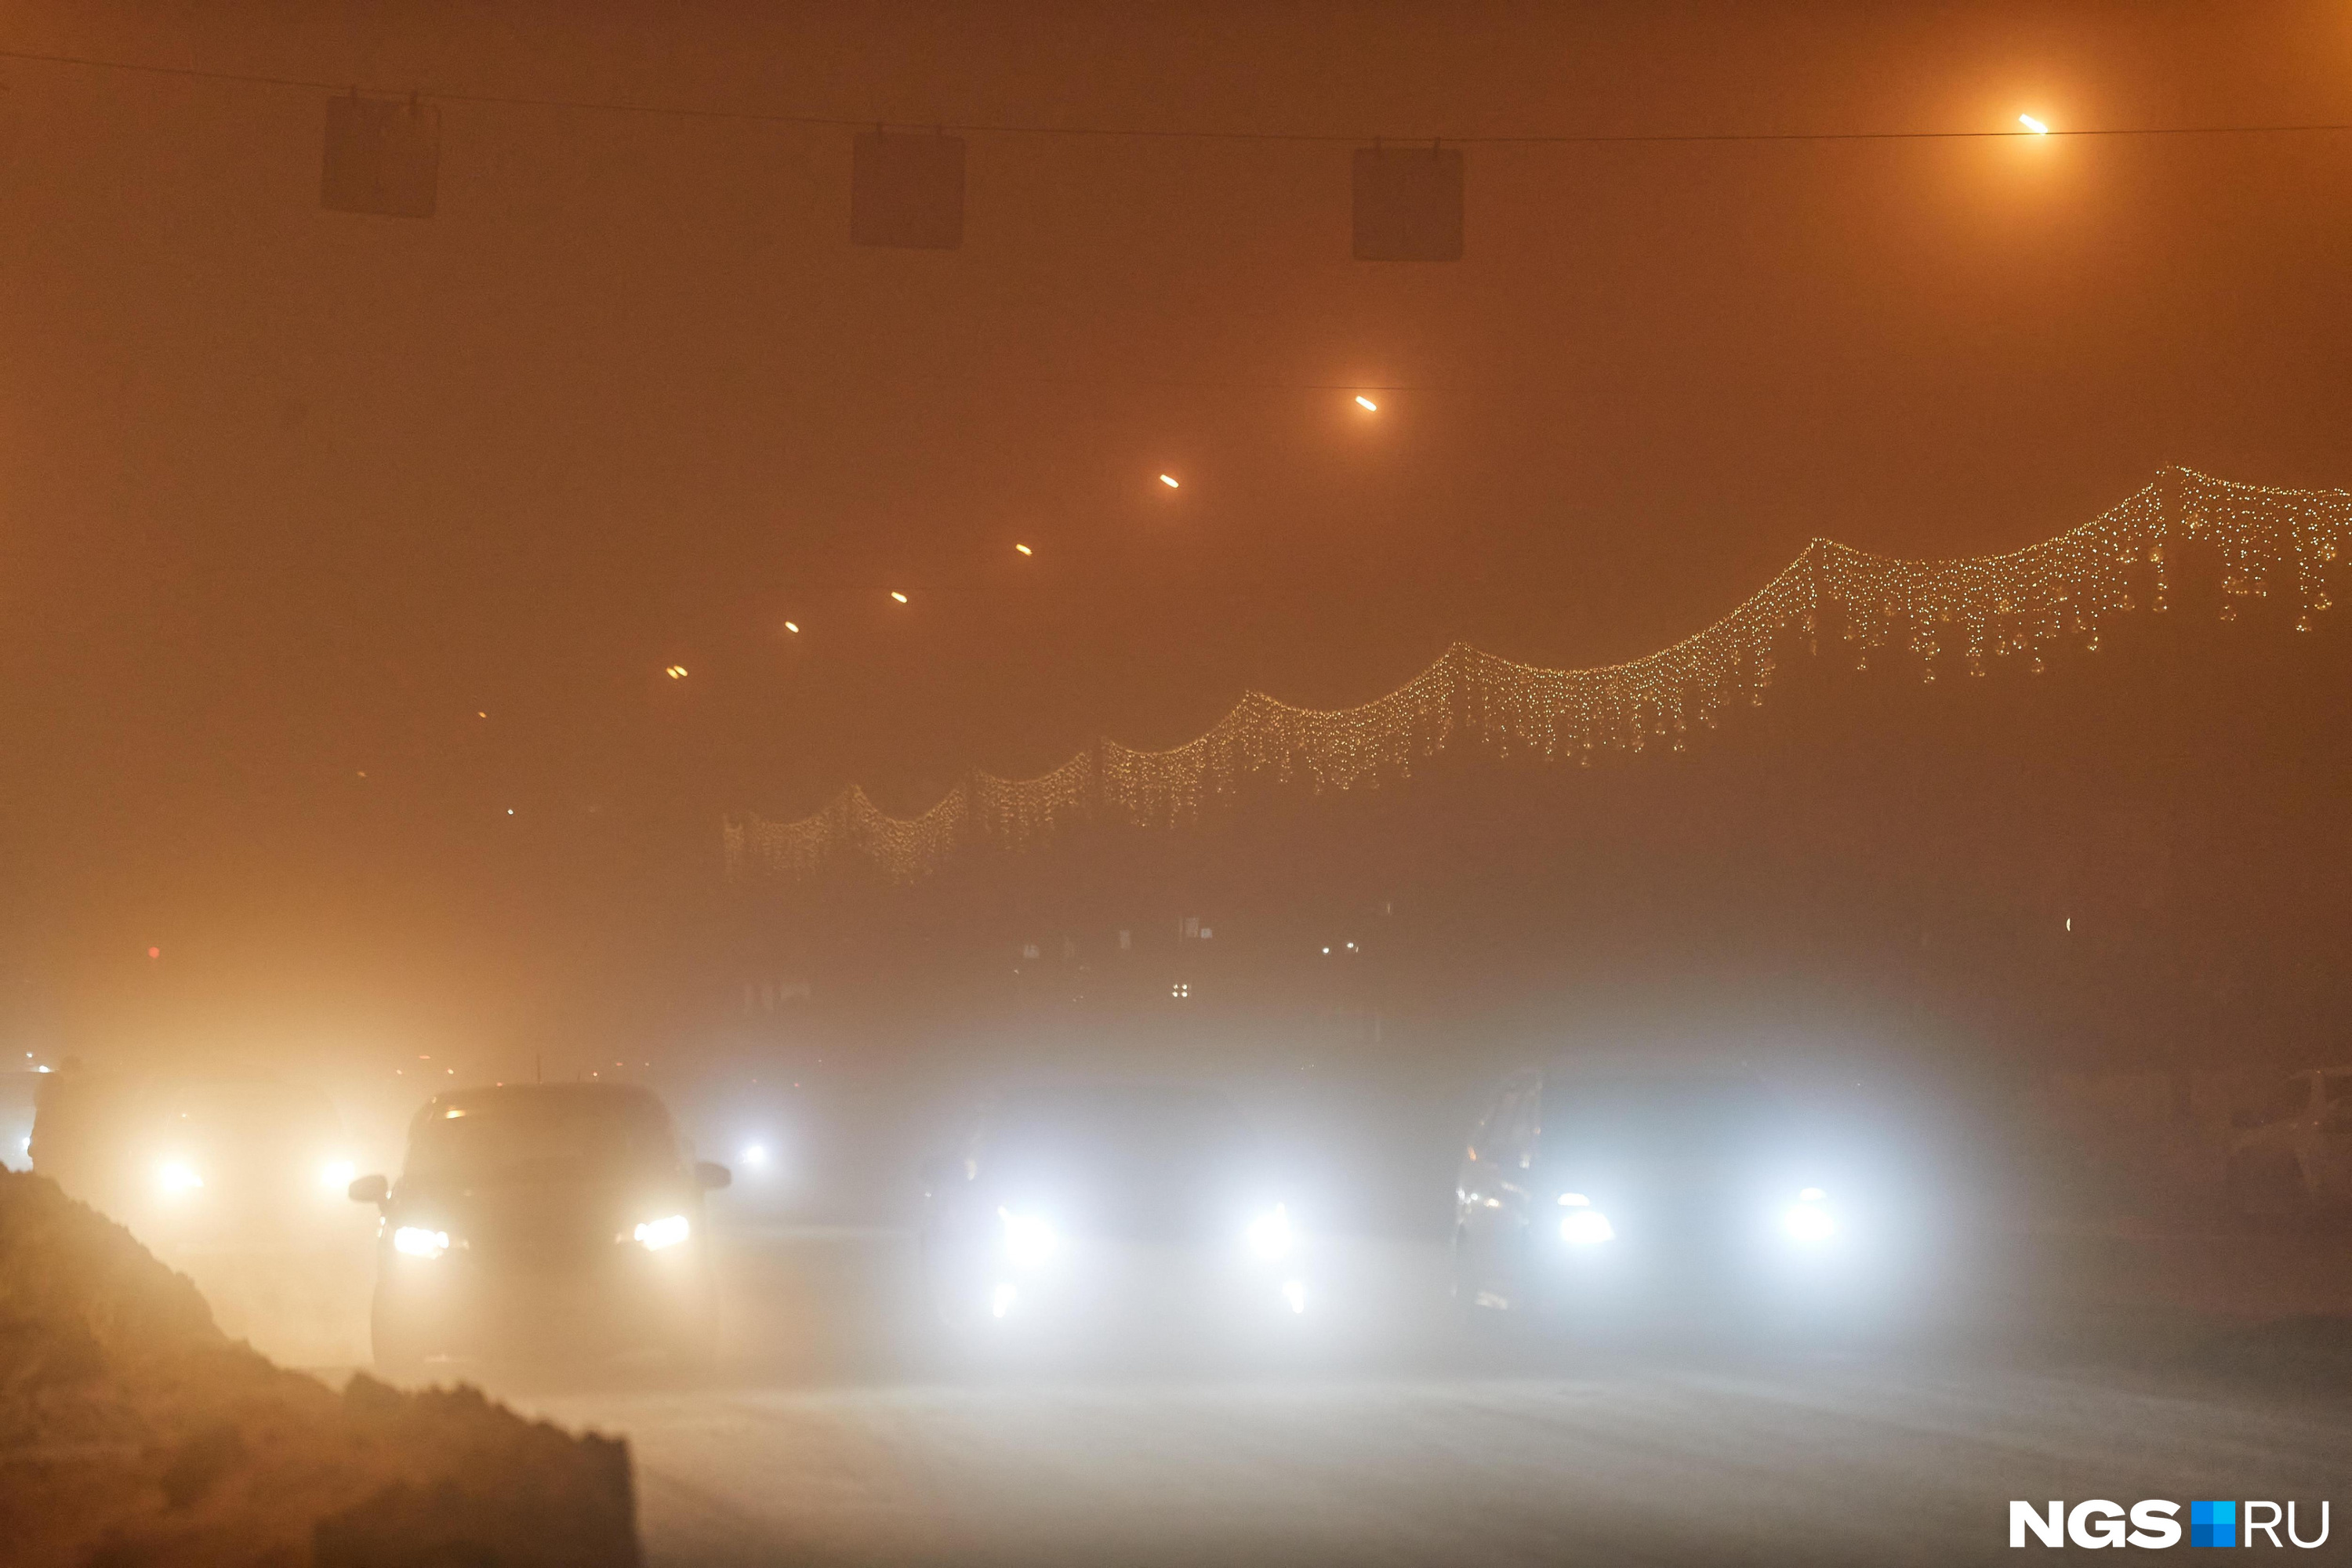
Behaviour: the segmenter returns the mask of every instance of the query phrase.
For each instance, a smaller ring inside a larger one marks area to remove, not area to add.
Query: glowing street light
[[[890,597],[898,604],[903,605],[909,603],[908,596],[904,592],[891,591]]]
[[[2018,118],[2020,122],[2030,132],[2038,136],[2045,136],[2049,134],[2049,128],[2045,122],[2029,114],[2021,113]]]
[[[1159,476],[1160,482],[1171,489],[1180,488],[1179,481],[1169,474],[1163,473]]]
[[[784,628],[788,633],[797,635],[801,629],[796,623],[787,619],[783,624]]]
[[[673,665],[666,668],[666,673],[671,679],[680,679],[688,677],[688,669],[681,665]]]
[[[1033,556],[1034,552],[1031,546],[1025,543],[1016,543],[1014,547],[1017,552],[1024,556]]]
[[[1360,395],[1354,397],[1354,402],[1367,412],[1378,412],[1378,405],[1368,397]]]

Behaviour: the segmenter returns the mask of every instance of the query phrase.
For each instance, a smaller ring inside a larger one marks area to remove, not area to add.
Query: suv
[[[2352,1068],[2300,1071],[2274,1083],[2255,1104],[2237,1113],[2227,1169],[2227,1197],[2231,1212],[2243,1217],[2294,1217],[2316,1208],[2352,1205]]]
[[[1570,1066],[1517,1073],[1494,1090],[1458,1164],[1453,1242],[1453,1296],[1471,1312],[1559,1314],[1577,1318],[1805,1304],[1820,1309],[1841,1289],[1859,1216],[1822,1162],[1825,1152],[1800,1134],[1783,1107],[1759,1079],[1741,1074],[1602,1073]]]
[[[685,1363],[704,1361],[711,1349],[714,1295],[702,1195],[730,1182],[724,1166],[691,1162],[665,1106],[652,1092],[627,1085],[507,1085],[436,1095],[411,1121],[404,1169],[397,1184],[373,1174],[350,1183],[349,1197],[382,1209],[371,1331],[376,1364],[394,1375],[413,1375],[434,1355],[490,1355],[528,1347],[572,1353],[654,1350]]]

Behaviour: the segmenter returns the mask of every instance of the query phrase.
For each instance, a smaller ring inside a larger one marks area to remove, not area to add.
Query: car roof
[[[470,1112],[519,1104],[584,1107],[599,1105],[632,1106],[667,1111],[657,1094],[640,1085],[572,1082],[499,1085],[445,1091],[433,1097],[424,1108],[427,1110]]]

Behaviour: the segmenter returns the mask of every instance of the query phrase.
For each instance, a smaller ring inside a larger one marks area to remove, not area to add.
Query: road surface
[[[552,1420],[627,1435],[635,1448],[644,1535],[653,1563],[1941,1563],[2007,1560],[2009,1500],[2295,1500],[2306,1540],[2318,1501],[2352,1502],[2352,1360],[2277,1349],[2228,1321],[2229,1293],[2307,1310],[2346,1305],[2350,1240],[2049,1237],[2021,1250],[1999,1306],[1929,1332],[1842,1349],[1704,1341],[1593,1347],[1466,1345],[1441,1309],[1439,1249],[1399,1243],[1360,1248],[1351,1279],[1407,1305],[1373,1333],[1356,1324],[1327,1357],[1289,1366],[1100,1363],[977,1368],[944,1352],[912,1309],[912,1243],[900,1233],[805,1231],[730,1237],[730,1354],[719,1374],[690,1387],[624,1368],[582,1380],[491,1373],[493,1391]],[[2334,1518],[2327,1545],[2297,1561],[2352,1561],[2352,1523]],[[2332,1342],[2341,1319],[2302,1331]]]

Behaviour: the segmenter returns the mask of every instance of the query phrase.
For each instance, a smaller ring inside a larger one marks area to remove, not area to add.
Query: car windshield
[[[1253,1159],[1255,1142],[1246,1123],[1228,1099],[1212,1090],[1121,1086],[1032,1091],[1003,1101],[991,1119],[982,1156],[999,1174],[1044,1172],[1109,1181],[1180,1178],[1235,1169]]]
[[[339,1145],[342,1132],[333,1104],[319,1090],[267,1079],[131,1079],[73,1074],[44,1078],[39,1087],[39,1112],[46,1135],[61,1144],[80,1138],[112,1140],[161,1138],[250,1156],[297,1149],[305,1153]]]
[[[200,1131],[207,1136],[241,1142],[291,1142],[306,1146],[333,1142],[341,1137],[339,1121],[330,1100],[316,1090],[269,1081],[194,1081],[163,1087],[153,1099],[153,1108],[165,1121]]]
[[[1574,1080],[1547,1088],[1542,1132],[1548,1148],[1568,1152],[1592,1150],[1677,1153],[1749,1146],[1778,1132],[1786,1115],[1780,1102],[1759,1081],[1743,1076]]]
[[[663,1171],[677,1163],[677,1148],[668,1119],[656,1100],[632,1095],[526,1093],[434,1104],[421,1113],[411,1135],[406,1171],[410,1178],[481,1182],[591,1178]]]

